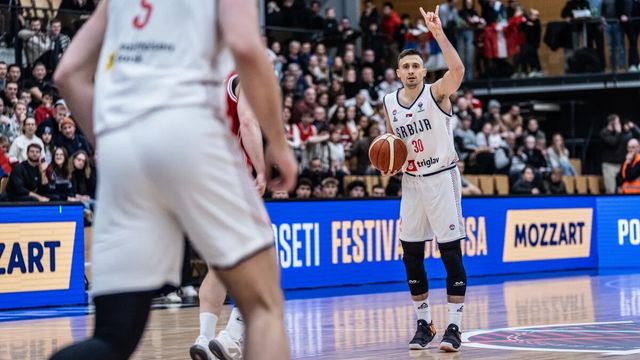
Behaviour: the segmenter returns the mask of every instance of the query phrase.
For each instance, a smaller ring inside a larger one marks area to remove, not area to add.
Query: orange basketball
[[[407,157],[407,149],[403,141],[397,136],[390,134],[384,134],[373,140],[369,149],[369,159],[374,167],[383,172],[394,173],[400,170],[403,166]]]

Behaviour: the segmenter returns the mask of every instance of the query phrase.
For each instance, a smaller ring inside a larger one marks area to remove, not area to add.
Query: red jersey
[[[241,136],[240,131],[240,122],[237,108],[238,102],[238,98],[235,92],[237,88],[238,84],[238,75],[233,71],[228,77],[226,82],[227,96],[227,114],[229,118],[230,122],[230,128],[232,133],[236,136],[239,143],[242,149],[245,160],[250,169],[254,169],[253,168],[251,161],[243,145]]]

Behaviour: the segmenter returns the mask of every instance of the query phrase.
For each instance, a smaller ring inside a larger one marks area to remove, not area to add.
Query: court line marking
[[[468,339],[471,337],[488,333],[493,333],[501,331],[507,331],[531,329],[538,329],[554,327],[571,326],[597,325],[620,324],[626,324],[633,323],[633,321],[616,321],[614,322],[601,322],[579,323],[542,325],[513,327],[508,327],[495,329],[471,331],[463,334],[462,338],[463,346],[478,348],[502,350],[521,351],[565,352],[586,353],[600,353],[606,356],[611,356],[637,354],[640,353],[640,348],[636,349],[616,351],[606,350],[565,349],[538,348],[524,347],[514,347],[499,345],[493,345],[473,342]],[[635,333],[638,331],[632,331]]]

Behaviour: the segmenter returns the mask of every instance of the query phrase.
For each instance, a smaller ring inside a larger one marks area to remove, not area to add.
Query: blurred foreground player
[[[283,322],[283,303],[270,223],[263,205],[243,164],[237,143],[229,134],[226,114],[224,81],[232,66],[221,56],[228,47],[235,59],[235,67],[244,84],[244,93],[264,130],[267,141],[266,157],[281,172],[281,178],[271,184],[271,188],[288,190],[293,187],[297,168],[280,123],[281,103],[277,86],[259,35],[256,4],[253,0],[188,1],[184,0],[131,2],[127,0],[102,0],[94,14],[77,34],[64,56],[55,74],[55,80],[80,124],[89,130],[93,120],[100,155],[98,202],[92,251],[95,331],[92,338],[62,350],[53,359],[125,359],[130,357],[143,333],[154,291],[167,284],[178,286],[184,233],[230,290],[246,321],[245,358],[250,359],[285,359],[289,357]],[[166,144],[173,144],[182,151],[164,151]]]
[[[226,328],[215,336],[216,325],[226,298],[227,290],[223,283],[219,280],[213,269],[210,268],[202,283],[199,292],[200,318],[200,334],[190,349],[190,355],[193,360],[206,360],[222,359],[227,360],[240,359],[242,355],[242,343],[244,335],[244,324],[242,316],[238,308],[234,307],[231,312]],[[256,172],[256,188],[260,196],[265,192],[265,168],[262,137],[258,122],[244,95],[240,95],[240,83],[237,74],[232,73],[226,82],[227,114],[231,123],[231,130],[233,135],[237,136],[245,156],[246,163],[244,167],[249,173]]]
[[[456,165],[458,158],[454,145],[451,121],[452,104],[449,98],[460,87],[464,74],[464,67],[460,58],[444,33],[437,11],[426,13],[420,8],[427,27],[442,50],[448,69],[441,79],[430,85],[423,82],[427,71],[420,53],[414,50],[403,50],[398,57],[397,74],[404,87],[387,95],[383,98],[387,131],[398,136],[404,141],[408,151],[407,163],[402,181],[400,240],[403,248],[403,260],[411,295],[418,318],[416,334],[409,344],[410,349],[420,350],[426,348],[435,336],[436,330],[431,318],[431,310],[428,299],[428,285],[424,264],[425,241],[437,241],[443,263],[447,272],[448,324],[439,347],[445,351],[459,351],[461,344],[460,328],[467,280],[462,260],[461,240],[465,238],[461,208],[461,186],[460,173]]]

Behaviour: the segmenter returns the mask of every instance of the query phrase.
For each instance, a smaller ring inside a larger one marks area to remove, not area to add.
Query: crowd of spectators
[[[356,27],[348,17],[338,19],[334,8],[321,9],[320,1],[283,0],[267,2],[265,41],[280,81],[284,103],[282,119],[288,141],[300,163],[300,176],[295,192],[267,194],[273,198],[314,198],[399,196],[402,174],[391,177],[386,185],[369,186],[360,180],[345,182],[349,175],[379,175],[369,162],[368,149],[373,139],[385,132],[382,98],[403,86],[395,77],[395,57],[402,48],[416,48],[424,55],[431,82],[447,70],[437,45],[426,31],[421,18],[398,14],[390,1],[379,8],[371,1],[364,1],[362,13]],[[5,198],[15,201],[41,201],[58,200],[81,201],[89,211],[94,203],[96,179],[93,151],[49,78],[70,41],[59,18],[46,22],[32,18],[19,33],[28,66],[0,63],[0,176],[10,176]],[[523,113],[517,104],[505,104],[493,99],[484,105],[469,89],[452,96],[455,143],[459,155],[461,172],[469,174],[504,174],[509,176],[512,194],[565,193],[562,177],[576,175],[562,134],[545,134],[535,113]],[[493,0],[480,1],[478,8],[473,0],[458,2],[450,0],[440,4],[440,16],[447,35],[458,50],[465,64],[467,80],[503,69],[509,58],[518,73],[539,76],[541,71],[537,53],[540,42],[539,13],[534,9],[525,10],[514,0],[506,4]],[[612,192],[630,176],[633,182],[635,158],[627,148],[629,141],[640,133],[634,123],[612,115],[601,135],[605,145],[602,168],[607,192]],[[464,195],[476,195],[480,192],[463,178]],[[279,27],[293,27],[309,31],[282,33]],[[506,46],[497,46],[501,40],[508,40]],[[570,0],[567,7],[576,5]]]

